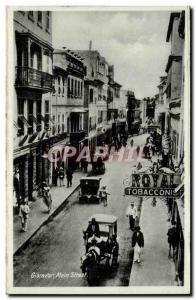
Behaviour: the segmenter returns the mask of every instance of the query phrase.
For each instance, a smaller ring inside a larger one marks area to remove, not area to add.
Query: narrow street
[[[31,241],[28,247],[18,255],[14,257],[14,282],[15,286],[85,286],[89,285],[81,272],[80,265],[80,258],[84,252],[83,237],[82,230],[86,229],[89,217],[96,213],[104,213],[118,216],[118,240],[120,248],[119,263],[118,267],[107,273],[106,269],[103,264],[101,271],[101,277],[99,283],[100,286],[128,286],[132,262],[131,239],[133,233],[129,230],[128,219],[125,215],[130,198],[123,196],[124,192],[123,181],[125,175],[129,173],[132,166],[136,164],[134,161],[129,163],[109,161],[106,164],[106,173],[102,176],[101,185],[105,184],[110,194],[108,201],[108,206],[104,208],[103,204],[80,204],[76,201],[69,209],[65,209],[50,223],[42,227],[41,229]],[[134,198],[135,203],[138,207],[138,212],[140,208],[139,198]],[[139,138],[141,144],[145,143],[146,135]],[[72,197],[79,197],[76,192]],[[134,139],[137,145],[137,137]],[[39,277],[45,276],[45,279]]]

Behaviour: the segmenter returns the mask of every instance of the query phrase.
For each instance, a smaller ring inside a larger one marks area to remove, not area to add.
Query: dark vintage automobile
[[[101,200],[99,196],[99,194],[100,182],[101,178],[91,177],[84,177],[80,179],[80,184],[79,201],[80,203],[84,202],[91,203],[97,203],[99,204]]]
[[[92,172],[91,170],[92,175],[101,175],[105,173],[105,164],[100,156],[97,160],[92,162]]]
[[[84,235],[83,236],[84,240],[85,252],[81,258],[81,267],[82,271],[86,276],[88,283],[91,285],[97,284],[99,276],[101,262],[104,268],[104,261],[106,266],[110,268],[118,267],[119,245],[117,239],[117,217],[112,215],[104,214],[95,214],[89,218],[88,223],[95,219],[99,227],[99,237],[95,236],[89,237],[86,231],[83,231]]]

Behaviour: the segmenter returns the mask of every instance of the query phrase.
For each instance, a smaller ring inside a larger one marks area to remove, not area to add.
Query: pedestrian
[[[43,200],[48,209],[48,213],[50,213],[52,206],[52,197],[50,189],[50,188],[48,185],[44,187],[43,190]]]
[[[88,167],[88,162],[86,158],[83,164],[84,172],[85,173],[87,173]]]
[[[126,212],[126,216],[129,217],[129,226],[132,231],[134,230],[135,224],[135,220],[137,216],[137,210],[133,202],[131,202],[128,207]]]
[[[59,177],[60,186],[63,186],[64,184],[64,175],[65,177],[64,171],[62,165],[59,170],[59,175],[58,173]]]
[[[140,226],[137,226],[133,234],[132,239],[132,246],[134,249],[134,262],[136,262],[140,263],[141,259],[140,258],[141,252],[141,248],[145,247],[144,246],[144,237],[142,232],[141,231]]]
[[[56,187],[57,186],[58,176],[58,168],[56,168],[55,170],[54,168],[53,175],[53,183]]]
[[[174,259],[175,252],[178,242],[179,239],[177,230],[176,223],[174,220],[171,224],[170,228],[169,228],[167,233],[168,239],[169,249],[168,258],[172,258],[171,249],[173,249],[173,257]]]
[[[145,146],[144,144],[143,151],[145,160],[146,158],[147,160],[148,152],[148,148],[147,143]]]
[[[13,184],[16,198],[18,208],[18,212],[19,212],[20,206],[21,202],[20,204],[21,199],[20,192],[20,182],[19,171],[18,168],[15,172],[13,180]]]
[[[20,206],[19,214],[20,220],[21,218],[22,231],[25,231],[23,232],[27,231],[27,224],[29,216],[30,210],[29,206],[25,200],[23,198]]]
[[[140,146],[137,146],[136,150],[137,156],[139,156],[140,148]]]
[[[111,195],[106,191],[106,186],[102,186],[102,187],[99,192],[99,196],[101,199],[101,201],[103,201],[104,206],[107,206],[107,195]]]
[[[67,183],[67,188],[71,187],[72,185],[73,173],[71,169],[69,167],[66,171]]]

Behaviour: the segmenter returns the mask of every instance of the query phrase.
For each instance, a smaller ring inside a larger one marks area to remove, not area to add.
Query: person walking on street
[[[138,158],[140,151],[140,146],[137,146],[136,150],[137,156]]]
[[[135,220],[137,216],[137,210],[133,202],[131,202],[127,209],[126,214],[127,217],[129,217],[129,226],[132,231],[134,230],[135,224]]]
[[[169,249],[168,258],[172,258],[171,249],[172,247],[173,251],[173,257],[174,259],[175,252],[178,242],[178,234],[176,226],[176,222],[174,222],[176,221],[172,222],[171,226],[168,230],[167,234],[168,238]]]
[[[141,231],[140,226],[137,226],[136,229],[133,234],[132,239],[132,246],[134,249],[134,262],[136,262],[140,263],[141,248],[145,247],[144,246],[144,237],[142,232]]]
[[[19,213],[21,201],[20,190],[20,183],[19,170],[17,169],[14,175],[13,184],[16,198],[18,209],[17,213],[18,211]]]
[[[131,147],[133,147],[134,143],[134,140],[132,138],[130,142]]]
[[[103,201],[104,206],[107,206],[107,195],[111,195],[106,191],[106,186],[104,186],[100,189],[99,194],[100,199],[101,197],[101,201]]]
[[[71,169],[69,167],[66,171],[67,181],[67,188],[71,187],[72,185],[73,173]]]
[[[63,186],[64,184],[64,174],[65,176],[64,171],[62,165],[59,170],[59,176],[60,186]]]
[[[24,199],[23,199],[20,206],[19,212],[19,216],[21,220],[22,230],[22,231],[26,232],[24,231],[27,231],[27,224],[29,216],[30,210],[29,206]]]

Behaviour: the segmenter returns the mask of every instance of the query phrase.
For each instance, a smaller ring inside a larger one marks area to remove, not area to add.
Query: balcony
[[[26,67],[16,67],[16,77],[15,86],[18,88],[29,88],[42,90],[42,92],[47,92],[52,91],[52,84],[53,76],[49,74],[32,68]]]

